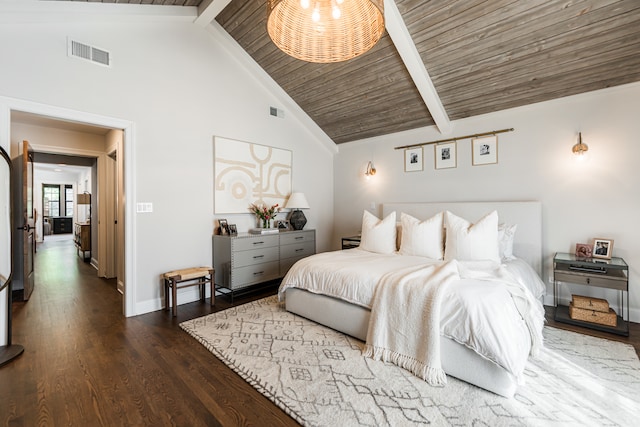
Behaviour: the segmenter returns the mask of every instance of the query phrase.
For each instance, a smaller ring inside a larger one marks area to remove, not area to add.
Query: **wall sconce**
[[[376,170],[371,161],[369,161],[366,169],[365,174],[366,178],[368,179],[376,174],[377,171]]]
[[[579,159],[584,158],[588,150],[588,146],[582,142],[581,133],[580,131],[579,136],[578,143],[577,143],[572,147],[572,151],[574,155],[576,155]]]

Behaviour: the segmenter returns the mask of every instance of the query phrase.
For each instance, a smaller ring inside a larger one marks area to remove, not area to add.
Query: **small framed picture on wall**
[[[447,143],[437,144],[434,146],[435,154],[435,169],[457,168],[457,144],[455,141]]]
[[[405,159],[405,172],[423,171],[423,147],[418,147],[405,149],[404,153]]]
[[[498,163],[498,141],[496,135],[489,136],[472,139],[472,165],[481,165],[494,164]]]

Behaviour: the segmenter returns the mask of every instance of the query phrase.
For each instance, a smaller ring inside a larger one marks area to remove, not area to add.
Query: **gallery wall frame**
[[[473,166],[482,165],[494,164],[498,163],[498,140],[497,135],[486,136],[472,139],[472,162]]]
[[[292,151],[269,146],[216,136],[214,140],[214,214],[230,214],[249,213],[249,205],[254,204],[263,204],[269,206],[277,204],[283,206],[291,193],[292,185]]]
[[[417,147],[413,148],[409,148],[404,151],[404,166],[405,172],[411,172],[422,171],[424,167],[423,162],[423,147]]]
[[[438,144],[434,145],[435,169],[457,168],[457,141],[452,142]]]

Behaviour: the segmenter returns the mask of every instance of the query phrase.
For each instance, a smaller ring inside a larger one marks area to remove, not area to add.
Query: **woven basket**
[[[317,63],[330,63],[348,60],[362,54],[372,48],[381,37],[384,31],[384,0],[354,0],[346,1],[339,5],[329,0],[315,0],[310,2],[310,6],[305,9],[301,7],[300,0],[267,0],[267,32],[276,46],[289,55],[300,60]],[[338,5],[342,14],[339,19],[332,18],[332,9]],[[317,23],[312,20],[312,13],[317,8],[319,19]]]
[[[617,316],[614,310],[610,309],[607,313],[598,311],[579,308],[574,307],[572,302],[569,306],[569,314],[571,319],[604,325],[613,327],[617,327]]]
[[[601,312],[608,313],[609,311],[609,305],[607,300],[603,299],[589,297],[578,295],[572,295],[572,303],[575,308],[580,308],[588,310],[593,310]]]

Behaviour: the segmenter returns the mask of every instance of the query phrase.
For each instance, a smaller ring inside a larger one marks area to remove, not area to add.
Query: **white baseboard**
[[[155,311],[162,310],[164,307],[164,296],[162,295],[150,300],[140,302],[136,304],[136,315],[146,314]],[[183,289],[178,289],[177,302],[178,300],[178,306],[200,300],[200,296],[199,287],[195,286]],[[205,292],[206,298],[210,298],[210,289],[207,284]]]

